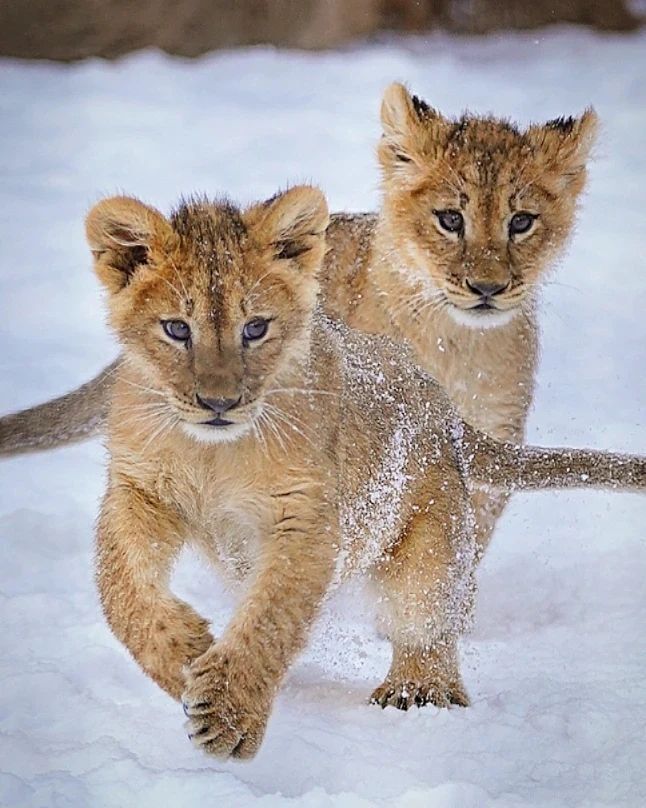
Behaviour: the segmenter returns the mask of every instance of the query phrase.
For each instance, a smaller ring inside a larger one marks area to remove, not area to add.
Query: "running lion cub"
[[[183,701],[193,742],[217,756],[251,757],[258,749],[281,678],[304,643],[320,603],[334,581],[357,571],[369,575],[378,589],[382,627],[394,646],[391,669],[371,699],[382,706],[468,704],[460,675],[456,641],[470,620],[475,548],[468,488],[475,481],[504,489],[591,485],[642,488],[646,485],[646,463],[640,458],[596,452],[533,449],[498,443],[465,426],[439,385],[386,338],[360,335],[317,311],[317,275],[324,253],[328,214],[323,194],[311,187],[297,187],[243,211],[226,202],[185,201],[169,219],[133,198],[104,199],[88,214],[87,231],[98,277],[108,291],[109,320],[122,346],[124,360],[116,372],[108,419],[109,480],[98,524],[98,587],[108,623],[146,673],[171,695]],[[214,641],[205,619],[169,591],[173,561],[188,540],[231,575],[250,581],[224,635]]]

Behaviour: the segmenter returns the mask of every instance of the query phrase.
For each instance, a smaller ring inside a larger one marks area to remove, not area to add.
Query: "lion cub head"
[[[247,431],[262,414],[263,396],[281,382],[307,352],[310,320],[318,290],[317,274],[324,252],[328,212],[324,196],[316,188],[296,187],[244,211],[226,202],[191,199],[181,203],[168,219],[156,210],[129,196],[103,199],[90,211],[86,223],[87,238],[94,256],[97,276],[108,291],[109,320],[124,348],[126,359],[140,370],[150,389],[160,397],[171,418],[199,441],[231,441]]]
[[[397,83],[385,91],[381,113],[383,133],[378,152],[383,174],[384,212],[399,255],[403,257],[402,272],[426,297],[429,305],[446,309],[458,322],[478,328],[501,325],[512,318],[566,240],[572,228],[577,198],[584,187],[586,161],[595,135],[596,115],[590,108],[579,118],[558,119],[520,131],[509,122],[466,114],[457,121],[448,120]]]

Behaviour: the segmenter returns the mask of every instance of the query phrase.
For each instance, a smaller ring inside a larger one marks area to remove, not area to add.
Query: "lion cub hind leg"
[[[116,637],[123,642],[143,670],[161,687],[175,699],[179,699],[184,687],[184,667],[208,650],[213,642],[207,622],[187,604],[173,596],[168,587],[172,565],[183,543],[183,528],[177,516],[133,486],[119,485],[109,489],[104,499],[98,527],[97,578],[104,613]]]
[[[420,707],[430,703],[438,707],[448,707],[452,705],[469,706],[469,699],[460,676],[458,656],[455,639],[450,637],[440,637],[431,645],[415,645],[411,646],[398,642],[393,643],[393,657],[390,670],[384,682],[373,691],[370,702],[384,708],[389,705],[405,711],[412,706]]]
[[[491,492],[477,487],[471,494],[471,501],[475,517],[475,534],[476,548],[478,560],[481,560],[491,541],[496,525],[502,514],[509,499],[509,494],[502,492]]]
[[[414,515],[388,559],[380,564],[375,574],[379,590],[379,600],[383,627],[393,646],[393,655],[390,669],[383,683],[373,691],[370,701],[383,707],[391,705],[403,710],[430,703],[440,707],[455,705],[468,706],[469,700],[460,675],[457,645],[457,638],[469,622],[474,594],[473,571],[473,552],[467,552],[467,542],[459,540],[466,535],[463,521],[438,506],[437,500],[427,513]]]

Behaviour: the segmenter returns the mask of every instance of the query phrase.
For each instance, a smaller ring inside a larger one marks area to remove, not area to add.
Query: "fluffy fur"
[[[591,452],[530,449],[495,442],[463,423],[439,384],[410,361],[402,347],[387,339],[355,332],[316,311],[317,275],[323,258],[328,217],[323,195],[311,187],[298,187],[243,212],[229,203],[188,200],[168,219],[135,199],[119,197],[100,202],[88,215],[87,230],[98,276],[108,291],[109,320],[123,348],[123,361],[116,372],[108,419],[109,476],[97,530],[97,581],[108,623],[145,672],[173,697],[182,699],[193,743],[217,756],[251,757],[258,749],[281,678],[304,643],[319,606],[333,581],[355,572],[368,575],[375,587],[381,628],[394,646],[391,668],[371,699],[382,706],[468,704],[460,674],[456,642],[471,613],[475,549],[469,493],[474,483],[503,489],[603,485],[642,489],[646,483],[646,464],[642,458]],[[191,541],[226,574],[249,581],[224,635],[214,640],[204,619],[168,589],[172,565],[184,543]],[[265,334],[250,340],[245,328],[260,317],[269,324]],[[227,400],[226,418],[212,423],[214,403]],[[182,340],[169,336],[167,323],[185,323]],[[229,431],[231,439],[213,443],[203,438]]]

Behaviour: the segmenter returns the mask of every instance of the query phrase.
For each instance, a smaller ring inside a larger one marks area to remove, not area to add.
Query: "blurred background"
[[[141,48],[154,47],[178,56],[195,57],[216,49],[258,44],[313,49],[337,47],[359,37],[374,37],[385,31],[425,32],[438,29],[463,34],[482,34],[509,29],[532,29],[556,23],[573,23],[610,31],[632,31],[644,23],[639,4],[623,0],[443,0],[228,0],[35,0],[25,2],[0,0],[0,55],[28,58],[71,61],[93,56],[113,58]]]

